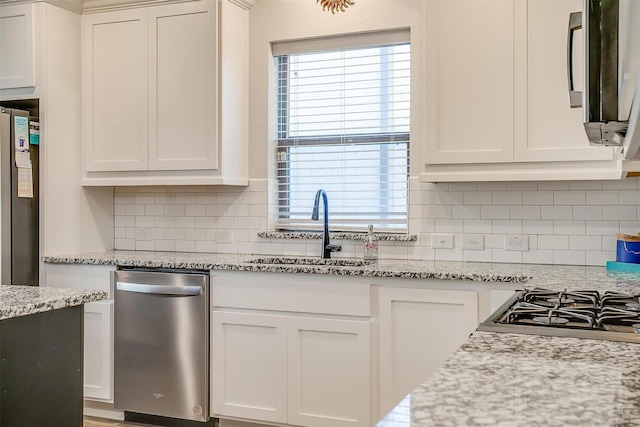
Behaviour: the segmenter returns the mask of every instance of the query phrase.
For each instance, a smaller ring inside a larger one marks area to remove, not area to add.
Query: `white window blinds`
[[[329,217],[332,230],[353,231],[364,230],[372,223],[377,231],[407,231],[410,107],[410,48],[407,31],[394,31],[389,34],[388,42],[384,42],[384,33],[376,33],[372,39],[360,34],[355,38],[344,37],[346,47],[334,47],[342,39],[330,38],[330,50],[317,50],[322,41],[309,42],[310,52],[306,51],[304,42],[275,45],[277,69],[277,90],[278,132],[276,162],[278,188],[277,225],[278,229],[297,230],[319,229],[321,225],[310,219],[316,191],[321,188],[327,192],[329,203]],[[288,49],[296,53],[282,53]],[[353,46],[354,42],[364,47]]]

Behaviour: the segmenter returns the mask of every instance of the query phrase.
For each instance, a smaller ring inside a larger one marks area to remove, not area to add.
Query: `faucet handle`
[[[338,252],[342,251],[342,247],[341,245],[337,245],[329,244],[324,248],[330,252]]]

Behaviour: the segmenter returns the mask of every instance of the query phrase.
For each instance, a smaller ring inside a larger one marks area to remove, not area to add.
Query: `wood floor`
[[[84,416],[83,427],[153,427],[149,424],[131,423],[133,422],[117,421],[104,419]]]

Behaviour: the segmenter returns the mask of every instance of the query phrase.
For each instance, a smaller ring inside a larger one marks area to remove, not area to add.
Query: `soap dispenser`
[[[368,225],[368,233],[365,237],[364,242],[364,260],[378,260],[378,243],[376,238],[373,233],[373,225]]]

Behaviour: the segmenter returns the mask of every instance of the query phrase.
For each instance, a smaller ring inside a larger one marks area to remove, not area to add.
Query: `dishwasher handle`
[[[116,282],[116,290],[140,293],[181,296],[198,296],[202,294],[202,286],[181,286],[159,285],[155,285],[121,282]]]

